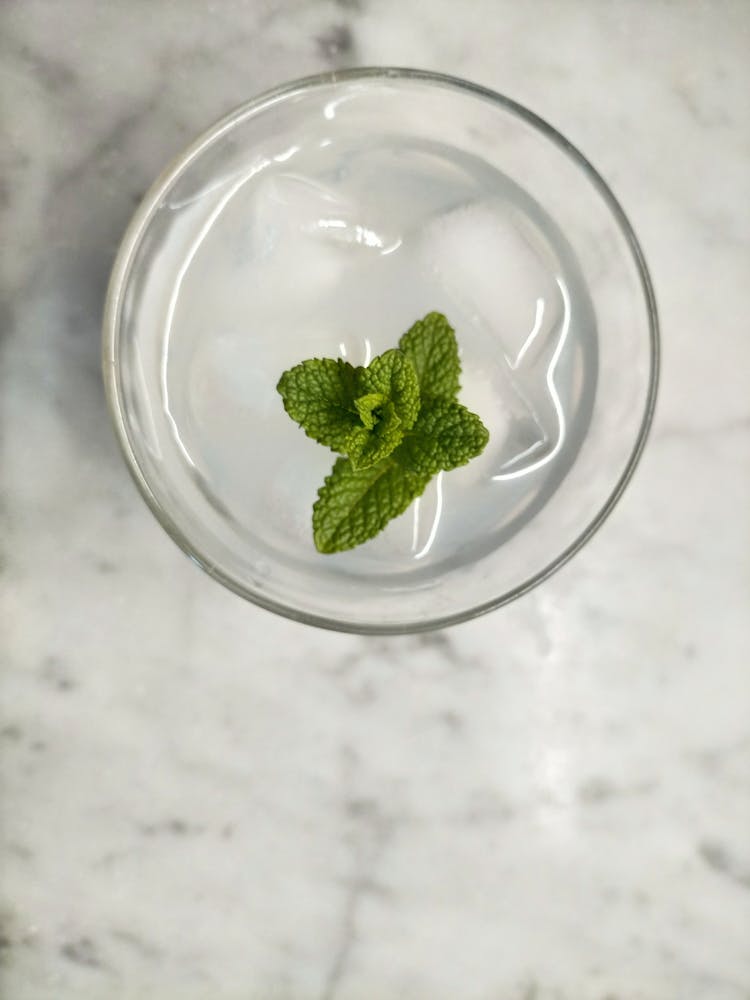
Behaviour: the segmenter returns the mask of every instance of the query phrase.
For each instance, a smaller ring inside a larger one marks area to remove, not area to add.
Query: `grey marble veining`
[[[397,0],[259,0],[131,2],[5,0],[0,9],[0,404],[3,438],[2,569],[0,995],[11,1000],[151,997],[324,1000],[746,1000],[750,995],[750,350],[749,9],[745,2],[630,3]],[[134,491],[110,431],[99,375],[99,319],[109,268],[129,214],[163,164],[223,111],[272,84],[327,67],[381,63],[416,65],[469,77],[526,103],[576,142],[612,184],[640,234],[655,281],[664,332],[665,369],[655,430],[637,477],[606,527],[571,564],[535,592],[496,614],[444,633],[385,641],[329,634],[291,624],[243,603],[202,576],[163,535]]]

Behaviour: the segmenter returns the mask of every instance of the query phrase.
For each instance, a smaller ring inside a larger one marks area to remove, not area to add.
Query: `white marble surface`
[[[749,181],[750,6],[745,2],[457,2],[445,0],[169,0],[128,2],[5,0],[0,7],[0,187],[2,482],[2,826],[0,993],[5,1000],[156,998],[230,1000],[746,1000],[750,995],[750,316]],[[650,261],[662,315],[665,369],[655,432],[637,477],[610,522],[569,566],[532,594],[495,615],[443,633],[384,641],[329,634],[289,623],[245,604],[201,575],[161,532],[132,487],[110,430],[99,378],[99,318],[108,270],[127,217],[161,165],[214,117],[269,85],[325,67],[359,63],[411,64],[467,76],[526,103],[576,141],[612,184],[628,210]]]

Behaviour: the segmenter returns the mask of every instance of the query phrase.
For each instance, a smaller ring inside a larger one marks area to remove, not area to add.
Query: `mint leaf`
[[[401,422],[396,414],[394,404],[389,402],[380,408],[379,415],[373,417],[374,424],[371,430],[364,427],[355,429],[348,438],[346,451],[355,469],[364,469],[374,465],[389,455],[401,442],[404,436]]]
[[[423,492],[430,478],[430,474],[408,471],[389,458],[369,468],[357,470],[348,459],[339,458],[318,493],[318,498],[313,507],[313,535],[316,548],[322,553],[327,554],[348,550],[372,538],[380,532],[390,520],[404,512],[413,500]]]
[[[394,349],[374,358],[367,368],[358,369],[356,378],[357,390],[361,393],[354,401],[354,406],[362,423],[349,434],[344,448],[355,469],[364,469],[376,464],[392,452],[400,443],[406,431],[414,424],[419,408],[419,392],[416,374],[410,362],[400,351]]]
[[[418,378],[420,394],[423,399],[431,397],[449,400],[455,399],[460,389],[460,376],[461,368],[455,334],[445,316],[437,312],[432,312],[416,322],[400,339],[399,347],[411,362]]]
[[[407,471],[431,476],[441,470],[450,470],[465,464],[482,452],[490,436],[479,417],[457,402],[437,399],[424,404],[412,431],[393,454],[393,458]]]
[[[374,358],[367,367],[358,370],[357,381],[361,393],[365,395],[376,393],[382,394],[393,406],[392,415],[398,418],[403,433],[412,427],[419,411],[420,389],[416,372],[410,360],[399,349],[391,349]]]
[[[381,416],[380,412],[387,402],[387,397],[382,393],[375,392],[364,395],[355,400],[355,405],[357,412],[364,427],[371,431]]]
[[[283,373],[277,385],[286,411],[303,429],[308,436],[336,451],[345,451],[351,431],[361,424],[354,400],[357,393],[356,382],[359,371],[343,359],[311,359],[303,362]]]

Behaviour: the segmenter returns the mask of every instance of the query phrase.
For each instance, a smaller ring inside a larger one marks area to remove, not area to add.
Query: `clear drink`
[[[286,416],[274,386],[283,370],[308,357],[341,356],[358,365],[393,345],[414,320],[434,309],[445,313],[457,332],[463,367],[461,399],[482,417],[492,436],[484,454],[466,467],[434,478],[424,496],[375,540],[351,552],[333,557],[351,573],[389,576],[428,571],[469,562],[517,531],[566,473],[586,431],[596,381],[596,343],[592,308],[572,249],[544,210],[510,179],[481,160],[439,143],[386,136],[336,137],[324,145],[304,142],[261,165],[219,179],[184,204],[171,205],[175,218],[155,271],[168,305],[163,403],[182,455],[211,502],[259,537],[274,558],[321,560],[312,547],[310,508],[335,456],[307,438]],[[262,525],[247,523],[246,511],[263,508],[274,514]]]

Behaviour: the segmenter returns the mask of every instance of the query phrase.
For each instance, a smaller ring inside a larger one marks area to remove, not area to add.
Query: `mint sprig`
[[[309,359],[282,374],[277,387],[286,410],[311,438],[341,454],[319,492],[313,507],[313,539],[321,554],[348,550],[374,537],[423,493],[433,474],[462,466],[482,452],[490,437],[480,418],[456,401],[460,386],[460,363],[455,333],[444,315],[433,311],[413,325],[400,339],[399,346],[373,359],[367,367],[354,367],[342,359]]]

